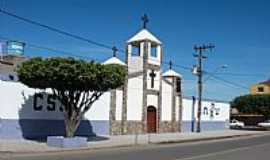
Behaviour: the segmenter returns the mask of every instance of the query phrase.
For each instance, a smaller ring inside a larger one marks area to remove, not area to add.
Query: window
[[[214,110],[212,109],[210,109],[210,118],[214,118]]]
[[[140,56],[140,47],[138,46],[132,46],[132,48],[131,55],[134,56]]]
[[[177,93],[181,92],[181,80],[182,79],[178,78],[176,80],[176,92],[179,92]]]
[[[155,46],[151,47],[151,57],[155,57],[156,59],[157,55],[157,48],[158,47]]]
[[[217,117],[220,113],[220,108],[216,108],[216,115]]]
[[[208,115],[208,108],[206,107],[204,107],[203,112],[204,115]]]
[[[264,92],[264,87],[259,87],[257,88],[258,92]]]
[[[214,118],[214,116],[215,104],[213,103],[211,103],[210,116],[210,118]]]

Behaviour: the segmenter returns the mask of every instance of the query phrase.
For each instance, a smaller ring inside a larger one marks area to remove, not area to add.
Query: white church
[[[100,136],[134,134],[157,133],[174,132],[191,132],[192,128],[192,122],[196,121],[197,109],[197,101],[185,96],[182,90],[182,75],[173,70],[171,64],[169,70],[163,71],[161,67],[162,58],[164,53],[162,42],[149,31],[145,27],[126,41],[126,60],[123,62],[114,56],[103,63],[104,65],[109,64],[118,64],[126,66],[128,70],[128,76],[123,87],[106,92],[93,106],[86,114],[77,132],[77,135],[90,136],[96,135]],[[63,109],[60,103],[53,96],[47,95],[45,90],[32,89],[15,80],[9,80],[3,77],[0,81],[0,138],[38,138],[45,137],[49,135],[64,135]],[[228,129],[228,125],[230,113],[230,106],[228,102],[212,100],[203,100],[202,104],[201,125],[202,131],[219,130],[223,130]]]

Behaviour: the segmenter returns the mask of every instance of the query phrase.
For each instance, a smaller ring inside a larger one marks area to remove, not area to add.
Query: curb
[[[268,135],[265,133],[252,133],[250,134],[240,134],[223,136],[215,137],[211,137],[199,138],[183,140],[174,140],[158,142],[151,142],[147,144],[132,144],[118,145],[112,146],[96,147],[92,147],[73,149],[60,149],[45,151],[0,151],[1,156],[5,156],[12,155],[37,155],[48,154],[67,153],[75,153],[85,151],[94,151],[104,149],[123,148],[139,146],[159,145],[174,144],[179,143],[179,144],[196,142],[200,142],[216,140],[228,139],[240,137],[244,137],[261,136]]]
[[[257,134],[248,134],[244,135],[230,135],[226,136],[214,137],[198,138],[194,139],[182,140],[172,140],[170,141],[156,142],[150,144],[167,144],[180,143],[178,144],[184,143],[199,142],[201,142],[215,140],[228,139],[240,137],[248,137],[257,135],[260,136]]]

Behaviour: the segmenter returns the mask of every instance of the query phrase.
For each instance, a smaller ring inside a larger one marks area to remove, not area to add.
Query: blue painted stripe
[[[22,138],[33,139],[46,139],[47,136],[64,136],[65,134],[64,120],[50,120],[28,119],[22,119],[18,120],[14,119],[1,119],[0,122],[0,138],[18,139]],[[82,120],[80,125],[76,133],[77,136],[88,136],[86,137],[97,135],[109,135],[109,121],[97,120],[94,121]]]
[[[210,131],[225,130],[230,129],[227,126],[226,122],[224,121],[201,121],[201,131]],[[182,124],[182,131],[185,132],[191,132],[191,121],[183,121]],[[196,130],[196,122],[194,125],[194,130]]]

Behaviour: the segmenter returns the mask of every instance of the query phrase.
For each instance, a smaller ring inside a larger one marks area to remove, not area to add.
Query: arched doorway
[[[157,118],[156,109],[154,106],[148,106],[147,109],[147,132],[150,133],[156,133],[157,124],[156,122]]]

